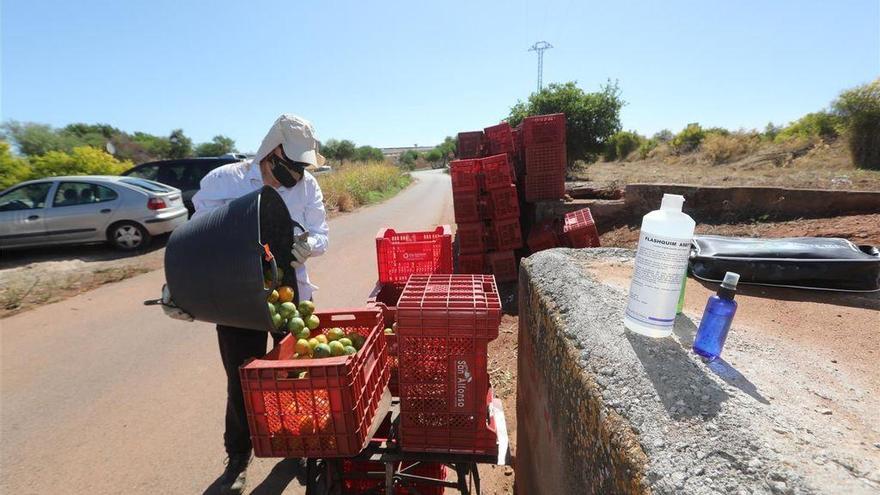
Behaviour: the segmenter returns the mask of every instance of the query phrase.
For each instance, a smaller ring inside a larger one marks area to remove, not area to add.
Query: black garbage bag
[[[880,290],[880,252],[876,246],[857,245],[845,239],[835,238],[812,238],[808,237],[775,239],[714,236],[695,236],[690,257],[690,268],[693,276],[707,281],[720,282],[728,270],[740,274],[740,283],[799,288],[842,291],[867,292]]]

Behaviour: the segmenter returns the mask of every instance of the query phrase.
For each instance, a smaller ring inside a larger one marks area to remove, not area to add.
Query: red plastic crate
[[[389,378],[386,342],[382,336],[383,328],[382,312],[375,308],[350,310],[331,310],[316,313],[321,321],[320,327],[312,331],[312,335],[324,334],[329,328],[340,327],[347,333],[355,332],[365,337],[365,342],[358,354],[321,359],[294,359],[296,338],[289,334],[264,358],[252,360],[240,368],[240,376],[251,439],[256,457],[350,457],[360,452],[369,442],[368,433]],[[304,370],[308,376],[298,378]]]
[[[524,195],[525,201],[531,203],[544,200],[555,200],[564,198],[565,194],[565,175],[556,176],[550,175],[533,175],[535,176],[526,175],[524,179]]]
[[[387,283],[405,283],[411,274],[452,273],[452,240],[451,227],[447,225],[439,225],[433,231],[397,232],[393,229],[386,228],[379,231],[376,237],[376,247],[379,281]]]
[[[544,143],[565,143],[566,139],[566,119],[563,113],[551,114],[527,117],[522,121],[523,131],[523,139],[525,147],[527,148],[533,145]]]
[[[484,136],[482,131],[471,131],[469,132],[462,132],[458,134],[457,151],[456,157],[460,159],[479,158],[482,154],[482,149]]]
[[[515,185],[508,185],[506,188],[489,191],[487,205],[487,216],[494,220],[510,218],[518,218],[520,214],[518,193]]]
[[[499,219],[491,222],[491,239],[492,237],[491,247],[495,250],[501,251],[519,249],[522,245],[522,236],[519,218],[511,218],[507,219]]]
[[[479,337],[491,340],[497,337],[501,318],[501,305],[495,278],[491,275],[473,275],[455,274],[453,275],[413,275],[407,283],[398,302],[398,332],[402,335],[405,329],[417,329],[418,335]]]
[[[514,139],[511,126],[505,122],[500,123],[500,124],[488,127],[484,129],[485,140],[487,145],[487,152],[491,155],[506,153],[513,153],[515,150]]]
[[[537,176],[550,175],[564,178],[566,166],[566,150],[564,144],[547,143],[528,147],[525,152],[525,171],[527,175]]]
[[[518,267],[515,255],[513,251],[497,251],[486,254],[487,263],[498,282],[508,282],[517,280]]]
[[[548,249],[554,248],[559,246],[559,240],[557,234],[559,228],[556,221],[552,220],[548,220],[534,225],[528,235],[527,243],[529,250],[533,253]]]
[[[397,304],[405,284],[398,284],[377,282],[367,301],[367,306],[378,306],[383,313],[384,328],[393,328],[397,319]],[[388,334],[383,332],[386,343],[390,372],[388,387],[391,393],[395,397],[399,396],[399,376],[398,341],[396,333]]]
[[[343,461],[342,488],[342,495],[382,495],[386,494],[385,485],[385,464],[380,462],[364,461],[358,461],[347,459]],[[401,473],[414,475],[441,481],[445,480],[447,476],[447,469],[444,464],[406,461],[395,466]],[[444,487],[427,482],[415,482],[405,481],[406,486],[395,486],[394,495],[443,495]]]
[[[456,223],[477,222],[481,220],[482,209],[482,202],[479,194],[468,192],[453,192],[453,199],[454,215]]]
[[[442,384],[435,383],[418,386],[411,384],[402,385],[400,432],[400,446],[404,452],[430,452],[460,454],[497,455],[497,427],[489,406],[493,396],[491,388],[487,390],[480,407],[476,410],[458,414],[442,412],[443,400],[437,400],[449,391],[441,390]],[[424,410],[412,410],[404,405],[411,403],[421,406]],[[459,356],[450,357],[449,361],[460,363],[467,362]],[[461,374],[460,379],[464,380],[466,375]]]
[[[481,171],[481,163],[480,159],[467,159],[465,160],[455,160],[450,163],[450,172],[453,192],[465,192],[478,193],[480,188],[479,183],[479,178]]]
[[[457,224],[457,228],[456,235],[458,243],[458,249],[460,254],[474,254],[483,253],[486,248],[485,230],[482,222],[474,222],[472,223],[461,223]]]
[[[600,243],[598,232],[589,208],[585,208],[565,215],[563,227],[563,236],[568,247],[576,248],[599,247]]]
[[[482,181],[482,185],[487,192],[496,189],[509,187],[515,180],[514,170],[507,154],[499,154],[481,159]]]
[[[458,259],[458,263],[456,273],[463,274],[486,274],[485,257],[481,252],[476,254],[459,254]]]

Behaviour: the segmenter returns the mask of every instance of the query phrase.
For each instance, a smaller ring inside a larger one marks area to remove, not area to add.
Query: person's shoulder
[[[212,170],[204,176],[201,182],[202,189],[214,185],[226,184],[232,182],[237,182],[243,180],[247,175],[252,165],[249,161],[243,161],[239,162],[235,162],[223,165]]]

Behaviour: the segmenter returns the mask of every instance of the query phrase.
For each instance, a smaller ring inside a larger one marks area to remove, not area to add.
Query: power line
[[[537,52],[538,58],[537,80],[537,84],[538,92],[542,90],[543,61],[543,53],[545,50],[553,48],[551,44],[545,41],[538,41],[531,46],[528,51],[532,51]]]

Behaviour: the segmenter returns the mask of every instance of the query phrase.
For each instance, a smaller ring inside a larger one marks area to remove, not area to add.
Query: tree
[[[87,146],[74,147],[70,153],[59,151],[51,151],[43,155],[29,158],[29,162],[32,168],[32,177],[47,177],[65,175],[118,175],[132,166],[131,162],[118,160],[102,150]]]
[[[339,161],[352,160],[355,156],[356,146],[351,140],[343,140],[329,139],[321,148],[323,154],[327,159]]]
[[[658,143],[666,143],[670,141],[674,138],[674,134],[668,129],[662,129],[653,135],[652,138],[654,140]]]
[[[685,153],[695,151],[706,136],[706,131],[701,127],[699,123],[689,123],[682,131],[675,135],[675,136],[670,143],[673,149],[677,153]]]
[[[169,147],[168,158],[178,159],[188,157],[192,155],[192,140],[184,134],[183,129],[175,129],[170,133],[168,140],[170,145]]]
[[[360,146],[355,150],[355,154],[354,159],[357,161],[367,162],[374,161],[384,161],[384,155],[381,149],[376,148],[371,146]]]
[[[413,170],[420,156],[419,153],[414,150],[410,149],[403,152],[400,156],[398,160],[401,165],[405,168],[409,170]]]
[[[171,143],[169,138],[154,135],[142,132],[135,132],[132,137],[133,141],[142,147],[144,151],[154,159],[169,158],[171,151]]]
[[[619,160],[625,160],[629,154],[638,149],[644,140],[644,138],[634,131],[619,131],[609,138],[606,144],[606,148],[604,155],[606,161]]]
[[[14,121],[10,121],[3,124],[2,128],[4,137],[13,142],[21,154],[28,156],[42,155],[50,151],[69,151],[76,144],[76,140],[70,136],[59,133],[49,125]]]
[[[235,143],[233,139],[222,135],[218,135],[213,137],[211,142],[202,143],[197,146],[195,150],[195,155],[200,157],[219,156],[236,151],[235,147]]]
[[[610,82],[603,86],[599,92],[586,93],[573,82],[569,82],[562,84],[554,83],[539,92],[531,94],[526,102],[517,102],[511,109],[507,122],[516,127],[526,116],[555,113],[565,113],[567,123],[567,147],[568,159],[571,164],[576,160],[590,159],[602,152],[605,141],[621,129],[620,118],[620,111],[625,102],[621,99],[618,84]]]
[[[2,190],[24,180],[30,178],[31,172],[30,167],[26,160],[15,156],[11,154],[9,142],[4,141],[0,141],[0,190]]]
[[[838,98],[832,104],[833,111],[842,119],[847,134],[848,146],[854,163],[860,168],[873,169],[880,169],[880,77],[873,82],[842,92]]]

